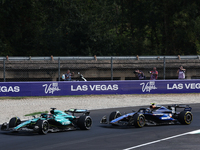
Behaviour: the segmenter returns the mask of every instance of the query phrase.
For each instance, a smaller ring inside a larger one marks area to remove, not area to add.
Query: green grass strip
[[[43,111],[45,112],[36,112],[24,115],[27,116],[32,116],[44,113],[48,113],[48,111]]]

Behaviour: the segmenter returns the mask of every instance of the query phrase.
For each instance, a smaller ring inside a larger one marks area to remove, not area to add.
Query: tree
[[[169,0],[156,1],[154,0],[92,0],[45,0],[41,1],[35,0],[0,0],[0,55],[3,56],[7,55],[12,56],[65,56],[112,55],[188,55],[195,55],[200,53],[199,28],[200,21],[199,16],[200,2],[195,0],[188,1],[184,0],[177,1]]]

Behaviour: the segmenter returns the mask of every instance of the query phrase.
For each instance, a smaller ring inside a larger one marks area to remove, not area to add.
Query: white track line
[[[122,150],[130,150],[141,147],[152,144],[164,141],[178,137],[183,136],[189,134],[196,134],[200,133],[200,128],[199,130],[195,130],[190,132],[185,133],[173,136],[158,140],[146,143],[139,145],[124,149]]]

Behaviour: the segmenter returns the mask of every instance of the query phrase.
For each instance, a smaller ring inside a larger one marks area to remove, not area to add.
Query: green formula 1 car
[[[1,130],[6,131],[19,131],[23,130],[28,131],[32,131],[36,132],[40,134],[46,134],[50,131],[51,132],[63,131],[79,129],[85,130],[89,130],[91,128],[92,122],[92,118],[88,115],[91,113],[87,110],[83,109],[71,109],[64,111],[56,110],[56,108],[51,108],[50,114],[42,113],[40,117],[36,118],[33,115],[33,119],[25,121],[22,122],[18,117],[14,117],[10,119],[9,123],[3,123],[1,127]],[[76,116],[73,114],[77,113],[81,114],[80,116]]]

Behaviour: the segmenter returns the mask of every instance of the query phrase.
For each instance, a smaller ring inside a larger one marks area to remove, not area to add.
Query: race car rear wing
[[[168,109],[172,109],[171,110],[175,109],[175,112],[177,108],[184,108],[184,111],[191,111],[192,109],[189,105],[183,104],[174,104],[170,106],[168,106]]]
[[[82,113],[86,115],[89,115],[90,113],[91,112],[86,109],[68,109],[70,110],[65,110],[65,113],[72,113],[74,116],[74,113]]]

